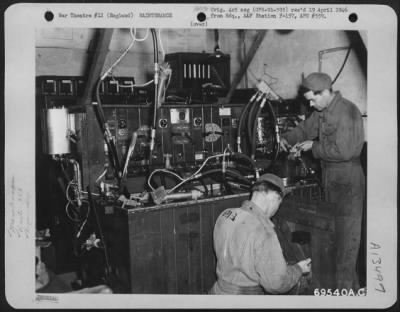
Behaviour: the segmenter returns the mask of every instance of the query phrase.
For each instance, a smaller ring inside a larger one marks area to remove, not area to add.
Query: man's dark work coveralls
[[[356,272],[356,262],[360,243],[362,214],[365,191],[365,177],[360,162],[360,155],[364,141],[364,133],[362,116],[356,105],[341,96],[340,92],[335,92],[335,96],[327,108],[320,112],[314,111],[309,118],[302,122],[293,130],[282,135],[290,145],[307,140],[319,139],[313,143],[312,152],[314,157],[321,160],[323,185],[327,201],[337,204],[336,232],[337,238],[337,274],[337,289],[359,288]]]

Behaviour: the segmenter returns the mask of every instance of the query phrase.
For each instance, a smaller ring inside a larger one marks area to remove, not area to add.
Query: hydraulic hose
[[[249,141],[251,142],[250,147],[251,145],[251,159],[255,159],[256,150],[257,144],[257,135],[258,119],[264,106],[265,102],[264,99],[261,105],[259,105],[259,106],[255,116],[251,128],[251,123],[249,123],[249,127],[250,137]]]
[[[274,125],[275,135],[275,149],[274,156],[273,158],[270,166],[276,161],[280,148],[280,139],[279,128],[277,118],[271,103],[270,101],[267,101],[272,117]]]
[[[150,140],[149,162],[149,166],[151,166],[152,160],[152,153],[154,149],[156,132],[157,108],[158,110],[158,85],[159,75],[158,52],[158,47],[157,36],[156,32],[154,28],[150,28],[151,32],[153,41],[154,66],[154,84],[155,88],[154,93],[154,102],[153,121],[151,129]]]
[[[197,174],[196,176],[189,180],[185,181],[185,183],[194,181],[195,180],[200,180],[207,176],[214,175],[219,174],[217,175],[221,175],[223,174],[222,169],[211,169],[204,172]],[[225,174],[234,178],[242,182],[240,183],[246,185],[251,186],[253,183],[249,179],[245,178],[240,174],[230,169],[225,169]],[[178,189],[184,185],[183,183],[176,189]],[[227,183],[227,181],[224,182]]]
[[[247,155],[243,153],[236,152],[229,155],[232,157],[237,157],[242,158],[248,161],[251,165],[255,173],[255,177],[258,174],[256,164],[254,160],[252,159]]]
[[[113,140],[105,118],[104,110],[103,110],[100,97],[100,85],[103,80],[100,78],[96,86],[96,95],[97,105],[94,105],[94,109],[96,117],[98,121],[108,148],[109,152],[109,158],[114,170],[114,174],[119,183],[122,174],[118,156],[117,150]]]
[[[89,205],[94,213],[101,241],[103,245],[104,251],[105,263],[106,269],[105,274],[106,272],[106,280],[108,280],[110,272],[110,264],[108,254],[108,250],[107,246],[103,232],[102,227],[98,213],[96,209],[92,194],[89,187],[87,187]]]
[[[241,145],[241,137],[242,127],[247,115],[247,110],[248,110],[250,106],[259,94],[259,91],[257,91],[246,104],[242,110],[239,120],[237,131],[237,151],[241,153],[242,152]]]
[[[261,98],[263,95],[261,97],[259,96],[254,104],[254,105],[251,106],[249,113],[247,116],[246,124],[247,130],[247,137],[248,145],[250,149],[250,151],[252,150],[253,142],[253,128],[254,120],[257,124],[257,120],[255,119],[254,118],[254,112],[256,112],[260,106],[262,102],[260,103]],[[263,99],[264,101],[264,96]]]
[[[254,112],[250,115],[249,113],[249,117],[247,123],[248,129],[249,145],[250,149],[251,157],[253,160],[255,159],[256,143],[257,128],[258,122],[258,117],[259,117],[267,99],[267,95],[264,95],[260,104],[257,109],[255,116],[253,116]],[[254,111],[256,107],[254,104],[254,108],[253,112]]]
[[[230,175],[238,179],[239,180],[243,181],[243,185],[244,184],[252,185],[253,184],[249,179],[245,178],[238,173],[230,169],[226,169],[225,174]],[[202,178],[206,176],[217,174],[222,174],[222,170],[220,169],[210,169],[200,174],[202,175],[197,176],[196,179]]]
[[[173,174],[171,173],[173,172],[163,171],[159,171],[155,173],[154,173],[151,175],[149,181],[147,182],[151,185],[152,180],[155,175],[161,175],[162,173],[162,177],[165,177],[166,174],[170,174],[169,175],[172,179],[176,180],[179,178]]]
[[[205,177],[208,176],[214,176],[214,180],[218,182],[222,182],[225,186],[227,188],[228,192],[232,192],[232,187],[241,189],[248,190],[251,188],[252,182],[234,171],[230,170],[228,170],[224,173],[219,169],[212,169],[205,172],[204,172],[202,177],[200,177],[200,180]],[[221,178],[222,179],[216,179],[217,176]]]

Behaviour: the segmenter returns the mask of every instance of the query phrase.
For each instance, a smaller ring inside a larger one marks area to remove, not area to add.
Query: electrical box
[[[172,72],[171,80],[168,88],[168,92],[185,98],[187,97],[205,103],[214,102],[218,96],[225,96],[230,87],[230,56],[226,55],[216,56],[215,54],[203,53],[188,53],[178,53],[166,54],[165,59],[170,65]]]
[[[153,86],[134,88],[134,77],[114,77],[103,80],[100,86],[99,94],[106,121],[115,144],[118,161],[121,166],[127,165],[126,182],[127,189],[131,192],[141,192],[146,186],[145,179],[151,169],[164,168],[174,169],[183,173],[191,172],[200,166],[210,156],[223,153],[229,147],[231,151],[236,151],[238,124],[244,103],[229,103],[225,104],[192,102],[184,104],[180,102],[165,102],[155,111],[153,106],[154,91]],[[171,87],[181,90],[199,91],[204,89],[203,84],[209,83],[229,87],[229,56],[225,55],[218,59],[213,55],[202,53],[170,53],[166,58],[175,70],[172,75]],[[84,184],[96,182],[103,171],[107,168],[106,181],[111,183],[115,176],[109,162],[109,151],[94,111],[94,107],[86,107],[85,118],[86,122],[82,123],[82,130],[77,133],[78,144],[70,146],[81,151],[77,158],[82,159],[86,167],[82,169]],[[37,104],[39,109],[46,109],[63,106],[81,112],[85,109],[76,105],[85,88],[84,77],[52,76],[37,77]],[[260,113],[257,124],[257,129],[255,158],[260,169],[270,164],[265,160],[272,159],[274,128],[269,109],[266,105]],[[283,132],[292,127],[299,119],[299,101],[284,101],[283,103],[273,102],[272,106],[277,116],[279,129]],[[150,135],[155,112],[156,112],[156,134],[154,148],[150,156]],[[127,155],[134,132],[138,133],[132,156],[127,160]],[[254,124],[247,124],[242,129],[241,137],[248,141],[248,130]],[[243,152],[249,156],[250,150],[243,145]],[[218,77],[212,75],[212,67],[217,71]],[[245,90],[244,95],[253,93],[249,90]],[[38,120],[44,118],[37,115]]]

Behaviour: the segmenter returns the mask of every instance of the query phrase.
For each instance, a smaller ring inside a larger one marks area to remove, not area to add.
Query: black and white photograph
[[[6,138],[5,176],[6,212],[6,297],[15,307],[18,286],[12,273],[26,277],[30,306],[59,308],[72,307],[157,307],[167,302],[172,307],[263,307],[350,307],[389,306],[396,301],[396,207],[397,160],[396,137],[396,55],[391,36],[378,36],[382,29],[396,35],[390,8],[379,7],[387,17],[387,25],[365,24],[367,17],[371,19],[371,7],[307,5],[180,5],[174,10],[171,5],[145,6],[131,4],[118,6],[33,6],[25,5],[10,10],[9,16],[24,16],[30,9],[36,17],[32,19],[28,39],[23,45],[10,39],[15,22],[6,19],[6,79]],[[17,88],[26,82],[29,87],[23,94]],[[26,143],[29,153],[18,146]]]

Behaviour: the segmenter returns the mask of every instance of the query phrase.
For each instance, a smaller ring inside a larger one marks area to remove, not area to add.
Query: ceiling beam
[[[95,33],[93,43],[93,48],[91,53],[89,50],[89,56],[88,58],[89,62],[87,70],[86,81],[86,85],[83,94],[82,98],[80,100],[80,104],[83,105],[91,104],[93,91],[98,80],[102,72],[108,51],[112,36],[113,32],[113,28],[109,28],[105,29],[98,29]]]
[[[243,62],[242,63],[240,68],[233,80],[230,88],[226,96],[223,101],[223,103],[230,103],[232,97],[235,90],[246,72],[248,67],[253,59],[258,49],[264,38],[267,31],[268,30],[258,30],[254,40]]]

